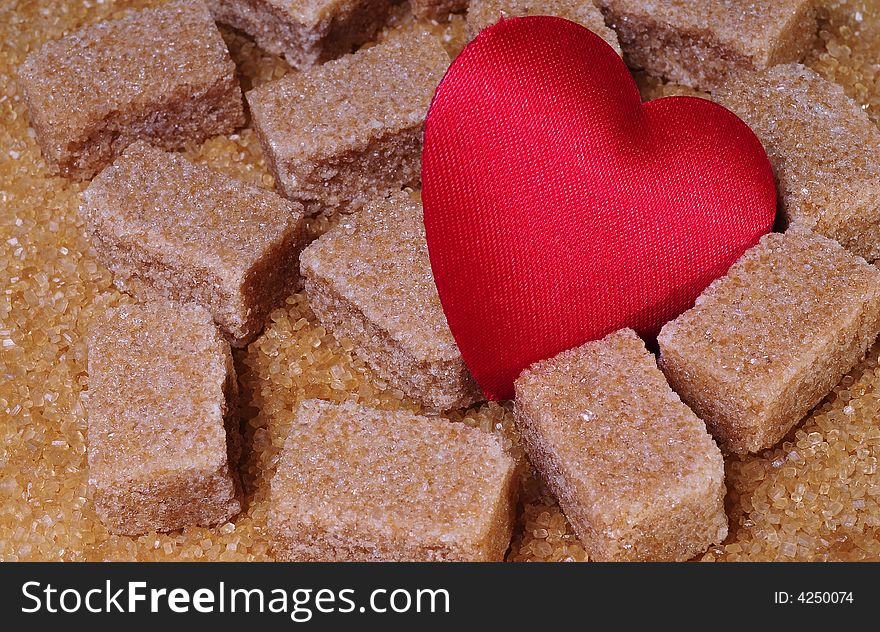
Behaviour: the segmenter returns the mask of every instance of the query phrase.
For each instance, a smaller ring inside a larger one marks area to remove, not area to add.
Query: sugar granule
[[[813,48],[805,62],[825,78],[842,86],[845,92],[861,106],[875,123],[880,122],[880,66],[876,63],[880,38],[880,8],[875,0],[822,0],[818,5],[820,45]]]

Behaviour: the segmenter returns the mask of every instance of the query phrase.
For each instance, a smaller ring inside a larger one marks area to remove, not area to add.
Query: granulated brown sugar
[[[822,0],[818,5],[820,43],[807,56],[806,63],[827,79],[841,85],[846,93],[860,104],[875,122],[880,122],[880,66],[877,62],[880,45],[880,9],[876,0]]]
[[[290,433],[298,403],[315,398],[337,403],[352,400],[363,405],[384,410],[401,410],[433,416],[438,414],[423,409],[390,384],[376,377],[367,365],[352,353],[353,346],[350,341],[337,341],[318,323],[303,294],[296,294],[288,299],[286,307],[273,311],[264,334],[251,344],[240,364],[240,381],[249,398],[249,405],[243,413],[247,420],[243,429],[246,460],[242,467],[244,481],[251,503],[248,512],[262,529],[267,517],[267,491],[285,441]],[[519,477],[528,480],[528,471],[509,405],[489,403],[477,408],[450,412],[440,416],[496,435],[501,445],[516,461]],[[527,491],[535,488],[526,484]]]
[[[468,42],[466,20],[466,14],[462,13],[449,15],[446,20],[418,20],[413,18],[412,9],[409,2],[404,2],[393,7],[385,27],[377,36],[377,42],[383,41],[389,37],[411,31],[428,31],[440,40],[450,57],[454,59],[461,51]]]
[[[880,473],[877,468],[880,451],[880,428],[876,422],[880,411],[880,347],[878,343],[861,364],[842,380],[821,406],[780,444],[758,456],[729,459],[727,465],[728,500],[731,534],[725,546],[711,549],[703,559],[722,561],[880,561]]]
[[[260,487],[270,470],[288,432],[293,412],[299,402],[309,399],[320,399],[339,403],[354,398],[358,403],[386,410],[404,409],[416,413],[434,415],[438,413],[425,410],[392,385],[376,376],[365,362],[352,353],[354,345],[348,340],[336,341],[320,324],[308,305],[305,295],[301,293],[290,296],[285,306],[272,312],[264,334],[251,344],[241,360],[240,382],[249,394],[249,407],[246,412],[245,443],[258,447],[251,456],[252,463],[245,467],[245,483],[253,489]],[[449,412],[441,416],[499,435],[503,447],[511,453],[524,471],[524,458],[509,405],[488,403],[479,407]]]
[[[251,452],[242,470],[247,490],[244,512],[216,529],[195,528],[134,538],[109,535],[99,522],[87,492],[85,418],[79,395],[87,386],[84,337],[94,316],[127,299],[112,288],[110,273],[96,263],[77,211],[83,185],[49,175],[36,145],[14,73],[29,51],[50,40],[102,19],[121,17],[125,10],[159,4],[143,0],[93,2],[38,0],[0,5],[0,189],[0,421],[0,559],[269,560],[264,490],[298,401],[317,397],[341,402],[352,394],[364,405],[420,411],[417,405],[374,377],[367,367],[322,329],[299,294],[271,315],[263,336],[235,355],[246,408],[245,450]],[[727,459],[728,512],[732,532],[724,545],[707,553],[706,559],[880,559],[880,473],[877,468],[880,373],[877,346],[862,365],[840,383],[827,402],[780,445],[757,456]],[[875,0],[820,0],[820,41],[805,62],[826,78],[839,83],[876,121],[880,120],[880,7]],[[508,560],[582,560],[587,557],[559,509],[534,480],[530,478]],[[251,125],[230,137],[216,137],[185,152],[190,159],[267,189],[274,185]],[[280,77],[289,67],[279,57],[263,52],[243,35],[221,28],[245,90]],[[406,29],[433,32],[452,55],[464,45],[464,16],[456,15],[438,25],[413,20],[405,3],[396,8],[392,26],[378,37]],[[454,420],[498,433],[514,452],[518,449],[510,409],[495,403],[451,414]],[[678,86],[650,81],[643,83],[644,96],[679,93]],[[312,236],[326,231],[327,218],[316,218],[309,225]]]

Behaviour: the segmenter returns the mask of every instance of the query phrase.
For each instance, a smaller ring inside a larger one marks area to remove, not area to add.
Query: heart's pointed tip
[[[494,402],[513,401],[515,396],[513,384],[512,383],[506,386],[502,386],[494,385],[488,388],[484,389],[481,388],[481,392],[487,401]]]

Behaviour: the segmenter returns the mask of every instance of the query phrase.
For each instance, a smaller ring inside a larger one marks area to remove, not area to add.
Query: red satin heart
[[[457,58],[437,90],[426,121],[422,170],[424,218],[432,268],[447,320],[466,364],[489,399],[512,398],[512,385],[522,369],[539,360],[627,326],[650,338],[663,324],[691,306],[700,292],[773,226],[777,197],[770,164],[758,139],[740,119],[719,105],[698,98],[672,97],[641,104],[637,87],[625,64],[605,42],[581,26],[556,17],[511,18],[483,31]]]

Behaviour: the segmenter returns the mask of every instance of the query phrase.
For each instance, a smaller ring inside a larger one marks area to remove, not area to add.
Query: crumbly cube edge
[[[865,147],[880,147],[880,131],[861,107],[845,94],[840,86],[824,79],[812,70],[799,64],[783,64],[762,72],[740,74],[715,91],[713,98],[743,119],[761,139],[776,172],[783,218],[788,225],[811,231],[835,240],[851,252],[871,262],[880,259],[880,153],[865,152]]]
[[[253,122],[269,167],[282,195],[303,204],[308,215],[357,212],[370,201],[418,184],[420,180],[423,123],[431,98],[449,63],[449,56],[435,37],[424,32],[394,37],[381,44],[326,63],[303,73],[293,73],[250,91],[246,95],[253,117]],[[385,103],[382,114],[369,109],[377,90],[387,91],[388,84],[405,83],[410,73],[425,85],[405,87],[410,91],[404,108],[389,112],[394,106]],[[340,87],[350,76],[358,76],[366,82],[360,95]],[[346,113],[359,112],[349,123],[358,127],[355,134],[332,115],[333,110]],[[330,104],[320,102],[329,96],[324,84],[334,86]],[[338,127],[336,136],[327,135],[327,124]],[[293,120],[299,121],[296,135],[288,127]],[[311,106],[320,108],[317,112],[308,112]]]
[[[283,56],[290,65],[300,70],[340,57],[372,39],[385,23],[392,4],[389,0],[358,0],[354,1],[320,0],[297,4],[275,0],[208,0],[210,10],[217,21],[247,33],[266,51]]]
[[[685,7],[656,1],[644,3],[633,0],[597,0],[609,26],[615,30],[628,63],[660,78],[708,92],[737,70],[757,70],[777,64],[802,60],[818,31],[815,6],[812,0],[786,0],[787,7],[768,7],[766,19],[781,26],[772,39],[759,42],[745,40],[746,35],[756,37],[745,25],[726,24],[723,16],[711,17],[704,13],[712,7]],[[735,7],[718,6],[720,11],[738,11]],[[673,23],[678,11],[681,24]]]
[[[616,32],[605,24],[602,12],[589,0],[555,0],[551,2],[537,2],[533,0],[470,0],[467,16],[468,39],[474,39],[482,29],[497,23],[500,17],[509,18],[536,15],[550,15],[560,17],[578,23],[603,39],[621,56],[622,53]]]
[[[306,248],[300,257],[305,289],[310,306],[325,328],[337,338],[352,340],[354,353],[367,362],[380,377],[396,385],[410,397],[433,409],[444,410],[466,407],[481,400],[482,396],[452,338],[434,286],[423,231],[417,236],[411,235],[411,225],[421,222],[421,206],[403,191],[385,200],[375,200],[359,213],[333,229]],[[360,296],[350,288],[350,281],[360,275],[353,267],[352,259],[381,276],[374,253],[361,257],[356,253],[360,247],[379,248],[381,244],[391,244],[391,250],[382,255],[383,262],[397,258],[402,281],[410,284],[410,293],[391,297],[384,286],[377,287],[373,296]],[[420,312],[421,332],[403,331],[407,323],[391,316],[398,311]],[[426,286],[425,292],[433,292],[433,297],[420,295],[422,300],[408,301],[415,289]],[[417,275],[416,281],[410,282],[404,273]],[[337,283],[342,283],[347,290],[336,288]]]
[[[469,9],[469,0],[409,0],[413,15],[417,18],[431,20],[442,20],[448,18],[449,15],[462,12]]]

